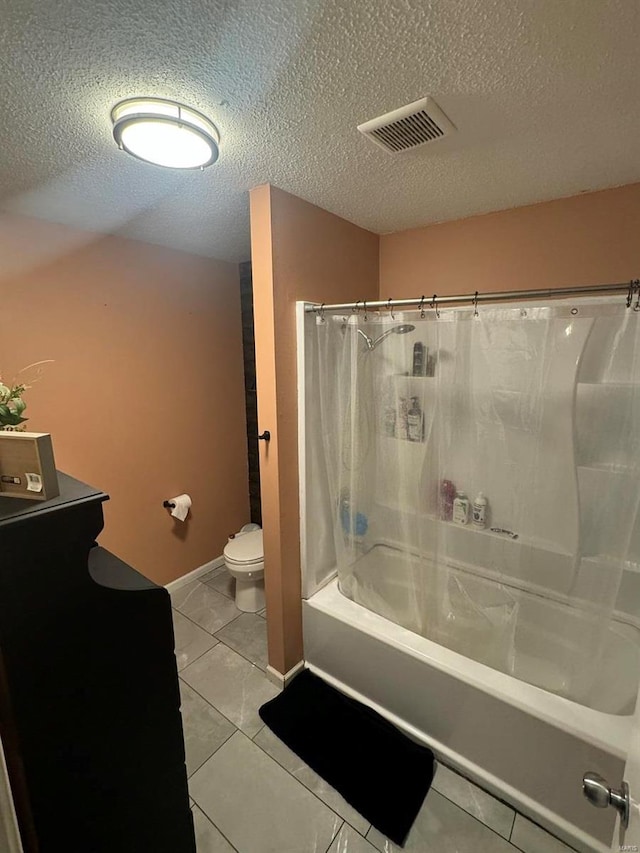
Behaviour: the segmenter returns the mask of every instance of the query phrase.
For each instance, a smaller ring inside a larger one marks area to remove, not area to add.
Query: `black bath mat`
[[[413,742],[376,712],[339,692],[306,669],[281,694],[258,709],[262,720],[281,740],[334,788],[377,829],[397,844],[403,844],[430,787],[434,771],[434,757],[430,750]]]

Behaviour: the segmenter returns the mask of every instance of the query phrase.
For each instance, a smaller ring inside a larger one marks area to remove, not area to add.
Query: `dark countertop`
[[[109,499],[109,495],[59,471],[57,473],[60,491],[60,495],[47,501],[38,501],[12,497],[0,496],[0,527],[5,524],[19,520],[23,517],[31,517],[58,509],[66,504],[82,503],[96,500],[102,502]]]

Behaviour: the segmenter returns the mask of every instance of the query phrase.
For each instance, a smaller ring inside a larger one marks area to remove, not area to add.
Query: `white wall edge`
[[[433,750],[436,758],[483,787],[493,795],[502,800],[506,799],[513,808],[577,849],[586,853],[610,853],[611,848],[601,844],[579,828],[555,813],[539,804],[522,792],[504,782],[439,741],[428,737],[422,731],[313,664],[306,663],[310,671],[345,694],[374,710],[414,740],[427,746]]]
[[[216,569],[225,565],[223,556],[221,555],[206,563],[186,574],[165,585],[165,587],[169,593],[173,592],[204,575]]]
[[[266,672],[268,679],[277,686],[283,689],[305,668],[305,661],[301,660],[284,675],[268,664]]]

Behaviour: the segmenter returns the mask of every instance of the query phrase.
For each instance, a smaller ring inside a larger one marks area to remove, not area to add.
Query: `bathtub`
[[[580,704],[514,677],[438,644],[367,609],[340,593],[336,577],[303,603],[305,661],[309,668],[344,692],[373,707],[415,739],[430,746],[438,757],[581,851],[610,851],[615,819],[613,810],[593,809],[582,795],[581,776],[592,769],[616,784],[622,779],[634,707],[618,689],[621,678],[612,673],[610,687],[603,681],[599,686],[600,695],[616,694],[615,700],[602,704],[609,712]],[[614,625],[613,650],[624,649],[628,661],[637,660],[639,632],[633,625]],[[401,594],[398,584],[389,594]],[[541,619],[536,611],[531,619]]]

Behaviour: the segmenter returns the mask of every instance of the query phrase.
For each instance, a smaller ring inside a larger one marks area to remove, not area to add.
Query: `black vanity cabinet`
[[[170,600],[167,592],[94,543],[103,526],[102,504],[107,495],[61,473],[59,497],[41,503],[0,497],[0,729],[25,853],[195,853],[195,839],[189,803]]]

